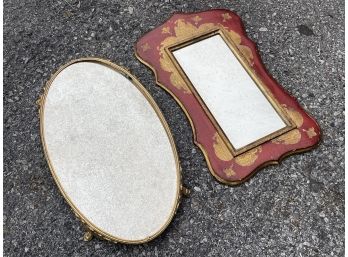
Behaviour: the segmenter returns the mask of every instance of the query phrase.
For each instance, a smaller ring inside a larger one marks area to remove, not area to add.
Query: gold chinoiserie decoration
[[[290,131],[272,140],[272,143],[279,144],[283,144],[287,145],[296,144],[301,140],[301,134],[298,128],[302,127],[303,122],[303,118],[301,114],[292,108],[285,105],[282,105],[284,109],[296,125],[297,128]]]
[[[241,166],[249,166],[253,164],[257,159],[258,158],[258,154],[261,153],[263,147],[259,146],[244,153],[236,157],[235,160],[236,163]]]
[[[203,19],[199,16],[196,16],[192,18],[192,19],[196,25]]]
[[[232,166],[228,168],[223,170],[223,171],[226,175],[227,177],[231,177],[237,174],[235,172],[232,168]]]
[[[313,138],[311,137],[317,136],[317,134],[314,129],[313,127],[309,128],[308,130],[304,130],[307,134],[309,138]]]
[[[219,159],[224,161],[228,161],[232,160],[233,157],[231,152],[222,139],[218,133],[216,132],[214,136],[213,135],[214,142],[213,147],[216,155]]]
[[[302,115],[298,112],[292,108],[290,107],[285,106],[287,105],[282,105],[283,107],[290,117],[294,122],[296,124],[297,128],[300,128],[303,124],[303,120],[304,122]]]
[[[145,43],[145,44],[141,46],[143,52],[147,52],[146,51],[151,49],[150,45],[147,43]]]
[[[223,22],[225,22],[232,18],[229,13],[225,13],[221,15],[223,19]]]
[[[170,29],[169,27],[163,27],[162,30],[162,32],[160,33],[165,34],[171,34]]]
[[[247,46],[242,45],[241,43],[241,39],[240,35],[235,32],[234,31],[225,29],[225,31],[230,40],[233,41],[239,50],[251,66],[253,63],[253,55],[251,49]]]

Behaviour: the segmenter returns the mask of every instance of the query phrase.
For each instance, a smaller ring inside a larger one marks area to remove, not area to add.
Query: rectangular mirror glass
[[[194,88],[195,93],[203,103],[235,150],[243,148],[288,126],[274,106],[260,89],[260,86],[253,79],[237,58],[220,34],[216,34],[194,43],[170,50],[185,75]]]

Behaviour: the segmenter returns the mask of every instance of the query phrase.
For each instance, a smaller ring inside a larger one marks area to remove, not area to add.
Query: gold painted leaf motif
[[[301,140],[301,134],[299,130],[300,129],[294,129],[272,140],[272,143],[279,144],[283,144],[287,145],[296,144]],[[282,105],[284,109],[292,120],[293,120],[297,127],[298,128],[300,128],[303,124],[303,120],[304,122],[302,115],[294,109],[285,105]]]
[[[213,145],[214,151],[216,155],[219,159],[224,161],[228,161],[232,160],[233,157],[231,152],[226,145],[218,133],[216,132],[214,136],[213,137],[214,143]]]
[[[147,43],[145,43],[145,44],[141,46],[141,47],[143,51],[144,52],[145,52],[150,49],[151,49],[150,45]]]
[[[171,34],[170,29],[169,27],[163,27],[162,30],[162,32],[160,33],[165,34]]]
[[[232,168],[232,165],[231,167],[224,169],[223,171],[226,175],[227,177],[231,177],[237,174],[236,173]]]
[[[236,157],[235,160],[236,163],[241,166],[249,166],[253,164],[257,159],[258,158],[258,154],[261,153],[262,149],[260,145],[259,147],[252,149]]]
[[[226,28],[224,28],[227,33],[227,34],[231,41],[232,40],[243,55],[245,58],[249,63],[249,64],[253,64],[253,55],[251,50],[248,46],[242,45],[241,44],[241,36],[237,33],[231,30],[229,30]]]
[[[283,144],[287,145],[296,144],[301,140],[301,134],[299,130],[298,129],[294,129],[272,140],[272,143],[279,144]]]
[[[170,80],[172,84],[176,86],[176,88],[180,89],[185,90],[187,89],[186,84],[185,82],[179,74],[175,72],[173,72],[170,76]]]
[[[314,129],[313,127],[309,128],[308,130],[304,130],[307,134],[309,138],[313,138],[311,137],[317,136],[317,134]]]
[[[297,127],[298,128],[300,128],[303,124],[303,120],[304,122],[302,115],[294,109],[290,107],[288,107],[285,105],[283,105],[284,108],[287,113],[290,117],[295,123]]]
[[[196,16],[192,18],[192,19],[196,25],[203,19],[199,16]]]
[[[227,22],[226,21],[232,18],[229,13],[224,13],[223,15],[222,13],[223,22]]]
[[[249,64],[253,64],[253,55],[251,49],[249,47],[242,45],[237,45],[237,46],[244,56],[249,63]]]

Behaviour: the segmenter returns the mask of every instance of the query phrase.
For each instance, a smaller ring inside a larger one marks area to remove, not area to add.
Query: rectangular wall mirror
[[[172,95],[186,114],[193,131],[193,141],[202,151],[211,173],[218,181],[228,184],[238,184],[250,177],[259,168],[275,162],[288,155],[315,147],[320,138],[320,130],[315,120],[311,118],[295,99],[274,80],[263,64],[255,44],[247,35],[240,17],[230,10],[216,9],[193,13],[178,13],[173,15],[164,23],[153,29],[138,40],[135,47],[135,52],[138,59],[154,71],[157,84]]]
[[[221,32],[217,31],[197,40],[184,43],[169,49],[175,60],[179,70],[186,79],[192,90],[203,106],[215,125],[218,127],[223,137],[229,142],[230,146],[235,154],[251,148],[290,129],[292,124],[290,122],[274,100],[267,93],[248,68],[246,63],[235,55],[233,51],[238,51],[226,40]]]
[[[194,142],[202,151],[211,173],[218,181],[228,184],[238,184],[249,178],[259,168],[275,162],[288,155],[315,147],[320,138],[320,130],[318,125],[299,104],[294,97],[290,95],[272,77],[263,64],[255,44],[247,35],[240,17],[230,10],[216,9],[195,13],[178,13],[172,16],[165,22],[147,33],[136,42],[135,53],[139,60],[154,71],[157,84],[173,96],[185,113],[192,128]]]

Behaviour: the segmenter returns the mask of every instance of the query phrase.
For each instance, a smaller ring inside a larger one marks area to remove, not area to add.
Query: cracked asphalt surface
[[[219,256],[344,256],[344,1],[324,0],[210,1],[92,1],[58,0],[36,1],[4,0],[4,248],[4,256]],[[84,229],[68,207],[53,181],[43,154],[39,134],[38,110],[35,103],[42,91],[45,83],[56,69],[73,58],[96,56],[107,59],[129,68],[140,80],[157,102],[164,114],[173,133],[182,165],[184,185],[192,189],[191,197],[184,199],[172,223],[160,237],[149,243],[137,246],[116,244],[97,239],[87,242],[82,241]],[[319,147],[309,152],[286,158],[280,165],[264,168],[247,182],[235,188],[219,184],[210,174],[201,151],[193,144],[191,128],[182,110],[166,92],[155,85],[154,74],[136,59],[133,48],[135,42],[141,35],[164,22],[174,12],[188,12],[204,10],[213,8],[224,8],[232,10],[241,16],[249,37],[256,42],[266,67],[279,83],[300,101],[301,105],[320,123],[323,136]]]

